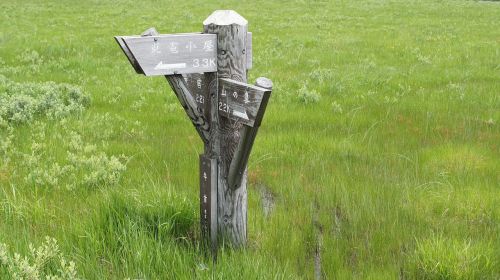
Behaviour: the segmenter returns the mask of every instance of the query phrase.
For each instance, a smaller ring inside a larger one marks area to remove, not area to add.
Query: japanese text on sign
[[[217,71],[216,58],[216,37],[212,34],[180,34],[178,35],[165,35],[138,37],[139,36],[126,36],[122,38],[128,48],[140,66],[146,76],[194,73],[213,72]]]

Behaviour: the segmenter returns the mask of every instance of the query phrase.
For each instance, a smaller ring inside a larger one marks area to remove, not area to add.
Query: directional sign
[[[204,33],[161,34],[153,27],[146,30],[141,35],[127,36],[115,36],[116,40],[136,72],[148,76],[165,76],[188,116],[191,120],[205,145],[205,153],[200,156],[199,174],[200,190],[200,221],[202,239],[207,245],[211,244],[212,254],[215,262],[217,253],[218,231],[224,233],[223,239],[230,238],[234,245],[244,245],[246,241],[247,214],[246,205],[246,169],[250,153],[265,111],[272,90],[272,81],[262,77],[256,80],[256,86],[230,79],[219,79],[219,77],[235,77],[227,74],[241,73],[241,79],[246,80],[248,70],[252,68],[252,33],[248,32],[248,21],[235,12],[227,10],[217,10],[203,22]],[[237,125],[228,130],[222,129],[233,122],[244,125]],[[225,154],[233,154],[232,158],[227,158]],[[243,191],[232,192],[239,188]],[[225,141],[230,137],[232,141]],[[226,196],[227,192],[233,195]]]
[[[206,120],[210,120],[210,103],[209,92],[211,80],[216,81],[215,77],[212,73],[212,75],[200,73],[195,73],[191,74],[183,75],[185,81],[190,93],[197,104],[199,109],[202,113]]]
[[[218,106],[219,114],[230,119],[241,122],[251,127],[260,125],[271,91],[267,89],[229,79],[219,79],[219,102]]]
[[[217,71],[217,56],[216,35],[210,34],[187,33],[185,34],[157,35],[153,36],[118,36],[116,39],[129,59],[131,63],[137,71],[139,70],[147,76],[213,72]]]

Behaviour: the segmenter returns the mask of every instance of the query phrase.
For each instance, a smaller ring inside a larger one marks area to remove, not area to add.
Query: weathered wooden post
[[[204,144],[204,154],[200,155],[200,226],[203,240],[210,244],[214,254],[219,239],[226,240],[233,246],[244,246],[247,238],[247,187],[246,168],[250,152],[265,111],[272,87],[272,82],[265,78],[258,78],[255,86],[247,84],[247,72],[252,63],[251,33],[247,32],[247,21],[235,11],[214,11],[203,23],[204,33],[160,34],[153,28],[148,29],[140,36],[119,36],[115,38],[137,73],[143,74],[147,76],[164,75],[194,125]]]
[[[217,209],[218,229],[222,236],[230,239],[234,245],[242,245],[246,243],[247,229],[247,200],[246,177],[236,186],[230,186],[227,179],[229,167],[240,138],[239,132],[242,126],[241,122],[236,122],[228,118],[219,118],[218,114],[214,114],[211,123],[212,130],[211,141],[214,145],[207,150],[205,154],[211,154],[218,158]],[[204,33],[217,34],[217,78],[227,78],[245,83],[247,79],[246,55],[247,21],[235,11],[215,11],[203,22],[204,28]],[[227,113],[228,105],[222,95],[218,99],[212,99],[211,106],[212,112]],[[223,91],[223,95],[232,94]]]

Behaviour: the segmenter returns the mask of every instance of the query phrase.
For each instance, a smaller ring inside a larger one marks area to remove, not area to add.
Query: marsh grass
[[[498,265],[496,256],[493,247],[489,244],[464,240],[457,240],[437,236],[424,240],[417,240],[415,251],[410,255],[407,266],[408,274],[417,279],[493,279],[498,275],[496,268]]]
[[[0,242],[12,253],[29,256],[29,244],[43,244],[45,235],[55,239],[62,255],[74,261],[79,277],[89,279],[340,279],[500,279],[499,207],[500,201],[500,84],[498,3],[470,1],[359,1],[231,2],[145,2],[139,6],[136,1],[46,1],[32,2],[9,0],[0,2]],[[153,25],[162,33],[201,31],[201,23],[214,9],[232,8],[248,19],[253,36],[254,67],[249,73],[249,82],[262,75],[272,79],[275,87],[249,162],[248,245],[244,251],[221,246],[216,267],[199,244],[198,156],[203,146],[164,79],[136,75],[112,38],[116,35],[136,34]],[[2,264],[0,276],[8,279],[13,274]]]

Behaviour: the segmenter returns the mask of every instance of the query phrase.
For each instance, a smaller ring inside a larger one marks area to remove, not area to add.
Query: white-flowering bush
[[[62,118],[74,113],[81,113],[90,103],[90,98],[79,87],[67,84],[58,84],[53,82],[37,83],[17,83],[9,80],[0,74],[0,128],[8,123],[29,123],[38,116],[44,116],[50,119],[57,119]]]
[[[22,256],[18,253],[11,254],[6,244],[0,243],[0,276],[6,274],[12,279],[47,280],[74,280],[78,279],[75,263],[67,260],[60,251],[57,242],[54,238],[46,237],[45,242],[36,249],[31,243],[29,246],[29,254],[26,256]]]

